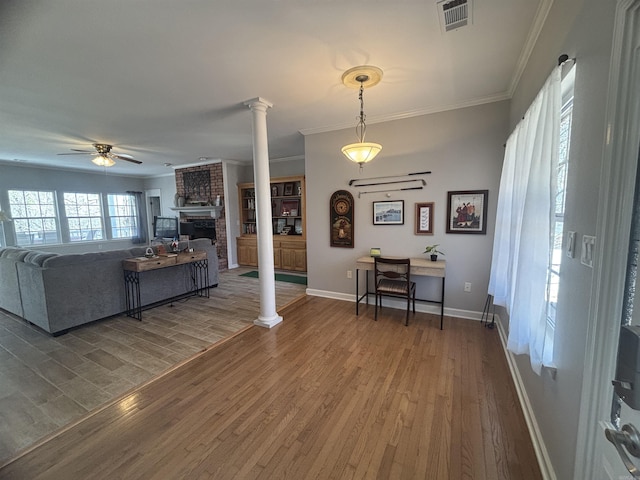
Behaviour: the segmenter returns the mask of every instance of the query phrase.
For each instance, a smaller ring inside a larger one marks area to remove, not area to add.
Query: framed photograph
[[[447,214],[447,233],[482,234],[486,234],[488,190],[473,190],[469,191],[448,191]]]
[[[285,196],[289,196],[293,194],[294,183],[285,183],[284,186],[284,190],[283,195]]]
[[[415,203],[415,235],[433,235],[433,225],[434,205],[433,201],[428,203]]]
[[[397,200],[395,201],[373,201],[373,225],[400,225],[404,224],[404,200]]]
[[[298,216],[299,202],[298,200],[283,200],[281,203],[281,211],[280,216],[294,216],[292,217]]]

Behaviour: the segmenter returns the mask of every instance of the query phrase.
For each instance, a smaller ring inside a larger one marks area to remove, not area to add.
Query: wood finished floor
[[[309,296],[282,310],[284,322],[270,330],[252,326],[91,416],[0,470],[0,478],[15,479],[232,479],[384,478],[389,479],[541,479],[540,473],[497,334],[474,321],[447,318],[442,332],[436,316],[418,313],[405,328],[403,311],[386,309],[374,323],[372,306],[356,317],[352,303]]]
[[[0,465],[37,441],[181,362],[217,342],[250,325],[259,313],[259,280],[238,275],[252,269],[242,268],[221,272],[219,287],[210,290],[210,298],[191,298],[143,312],[143,322],[138,322],[124,315],[87,325],[55,338],[18,318],[0,310]],[[305,293],[306,286],[276,281],[276,298],[279,308]]]

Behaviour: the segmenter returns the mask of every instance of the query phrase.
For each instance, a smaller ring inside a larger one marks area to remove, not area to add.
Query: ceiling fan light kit
[[[115,165],[115,161],[108,157],[104,155],[100,155],[95,157],[90,161],[96,165],[104,167],[110,167],[114,165]]]
[[[359,142],[346,145],[341,149],[342,153],[351,161],[355,162],[362,168],[364,164],[374,159],[382,149],[381,144],[370,142],[365,142],[366,125],[365,121],[363,93],[364,89],[377,85],[381,80],[383,73],[379,67],[365,65],[351,68],[342,75],[342,81],[345,86],[352,88],[359,88],[360,111],[356,131]]]

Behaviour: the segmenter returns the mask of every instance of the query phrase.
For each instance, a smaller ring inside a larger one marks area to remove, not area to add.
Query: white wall
[[[492,248],[496,201],[504,150],[503,145],[507,137],[509,104],[505,101],[384,123],[368,125],[367,139],[383,144],[382,153],[359,173],[358,166],[346,160],[340,150],[343,145],[352,141],[352,129],[305,136],[307,203],[307,246],[309,289],[341,294],[355,294],[355,281],[347,278],[346,270],[355,270],[355,259],[369,254],[369,247],[381,247],[383,255],[421,256],[427,244],[439,243],[447,261],[445,308],[468,312],[482,312],[486,298]],[[489,189],[487,235],[446,234],[447,191]],[[330,248],[329,201],[333,191],[345,189],[353,194],[355,202],[355,248]],[[431,174],[424,177],[428,183],[423,190],[394,192],[388,197],[383,193],[358,196],[358,192],[377,189],[355,188],[348,185],[350,179],[396,175],[431,170]],[[405,201],[405,225],[397,226],[372,225],[372,202],[386,199]],[[435,202],[434,236],[414,235],[415,202]],[[433,279],[417,278],[419,298],[438,298],[439,282]],[[464,282],[472,282],[472,293],[463,292]]]
[[[569,165],[565,222],[565,229],[577,232],[579,245],[582,235],[594,235],[596,227],[600,169],[605,138],[605,123],[606,97],[615,2],[598,0],[569,0],[554,3],[543,30],[511,102],[511,126],[515,125],[542,86],[561,53],[577,58],[573,121]],[[579,262],[580,252],[579,248],[575,259],[563,258],[558,306],[555,355],[558,372],[555,380],[545,373],[539,377],[531,372],[528,356],[517,356],[516,364],[558,480],[573,478],[573,471],[584,363],[589,300],[593,271]]]

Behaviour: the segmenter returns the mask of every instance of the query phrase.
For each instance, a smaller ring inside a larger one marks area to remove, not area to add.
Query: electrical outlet
[[[464,287],[464,292],[471,292],[471,285],[473,285],[469,282],[465,282]]]
[[[347,270],[347,277],[348,279],[352,279],[352,270]]]

